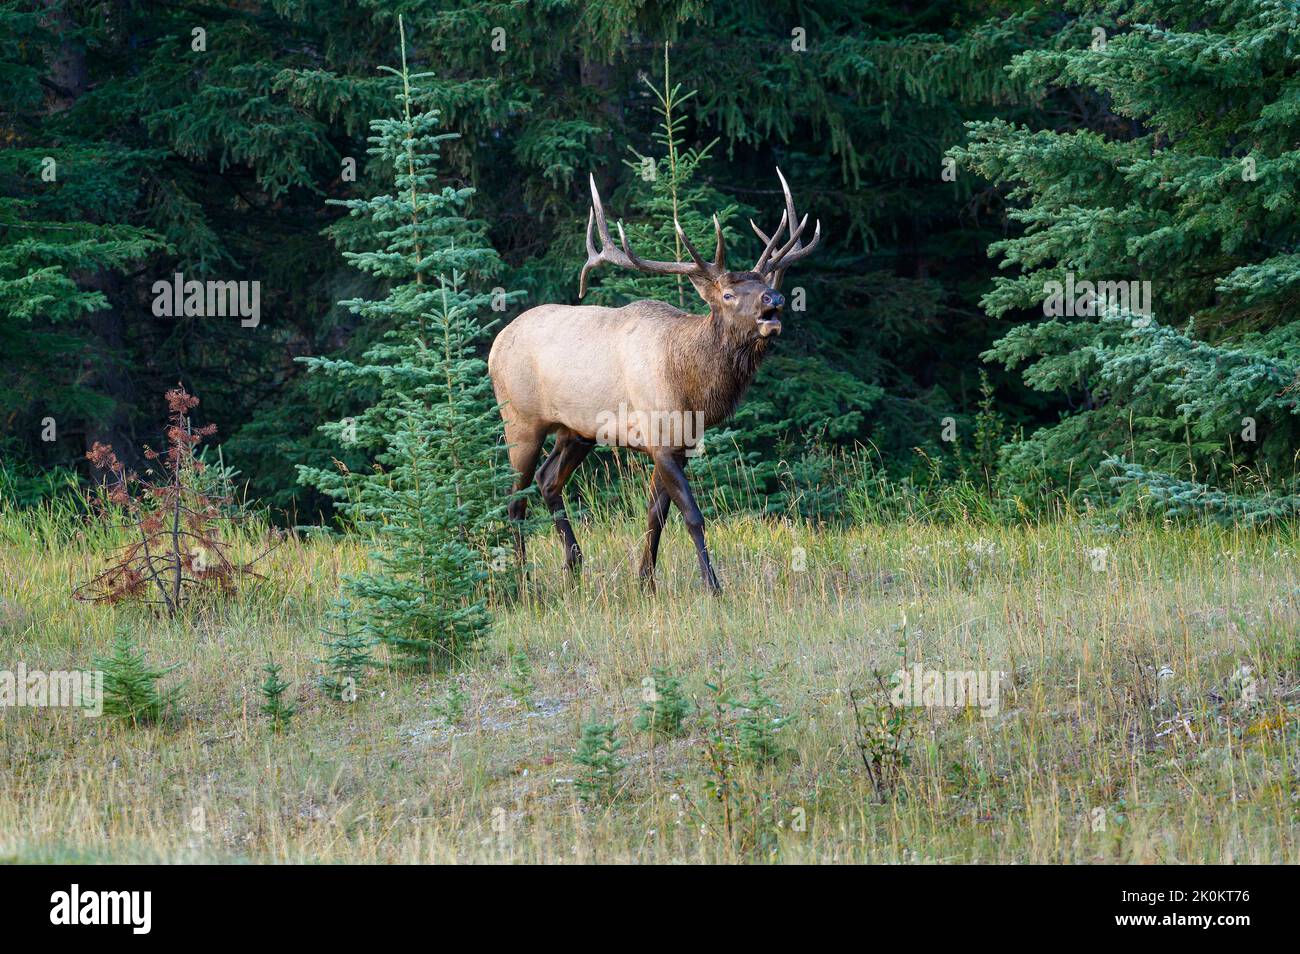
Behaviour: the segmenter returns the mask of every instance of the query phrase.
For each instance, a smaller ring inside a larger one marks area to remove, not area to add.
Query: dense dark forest
[[[891,482],[963,481],[1021,505],[1047,494],[1154,501],[1164,510],[1266,515],[1295,510],[1297,325],[1290,319],[1300,282],[1294,195],[1300,110],[1295,7],[1283,2],[924,3],[774,2],[255,2],[191,4],[6,0],[0,7],[0,492],[21,504],[91,475],[84,455],[100,441],[135,468],[158,437],[163,392],[179,382],[202,399],[202,420],[216,424],[222,463],[248,493],[297,523],[330,513],[329,499],[299,479],[297,465],[365,467],[366,455],[317,429],[374,403],[364,380],[348,388],[299,359],[357,358],[389,331],[381,317],[340,304],[374,295],[384,275],[355,269],[344,253],[370,247],[345,202],[372,196],[393,180],[390,157],[367,153],[370,122],[391,114],[399,18],[442,128],[440,182],[463,192],[478,237],[500,257],[480,277],[489,332],[539,302],[575,302],[589,205],[588,174],[648,255],[672,257],[671,203],[702,247],[716,210],[738,256],[759,252],[748,218],[770,229],[781,208],[777,166],[824,229],[823,250],[792,280],[800,295],[786,334],[705,469],[717,486],[741,472],[755,507],[835,506],[833,462],[854,455]],[[222,316],[186,314],[180,287],[190,281],[245,283],[247,310]],[[676,295],[673,280],[599,280],[588,302]]]

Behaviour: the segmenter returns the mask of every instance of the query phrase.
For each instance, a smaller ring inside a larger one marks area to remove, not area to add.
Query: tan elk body
[[[620,228],[621,248],[613,244],[594,179],[587,235],[588,258],[581,275],[580,298],[590,270],[603,261],[647,273],[686,276],[709,306],[709,315],[694,315],[660,301],[636,301],[620,308],[547,304],[525,311],[496,337],[489,358],[489,369],[503,418],[518,492],[536,479],[566,547],[566,566],[578,569],[582,555],[564,509],[563,486],[597,442],[617,444],[649,454],[655,465],[641,578],[651,584],[661,532],[670,504],[677,504],[696,546],[702,575],[709,589],[719,589],[704,540],[703,519],[685,477],[685,460],[704,428],[728,419],[748,388],[773,337],[780,333],[784,298],[778,291],[785,269],[814,250],[820,238],[820,222],[807,245],[800,240],[808,217],[798,223],[787,183],[780,176],[787,207],[771,239],[754,226],[766,247],[752,271],[727,272],[722,229],[715,216],[716,251],[712,261],[704,261],[677,225],[677,233],[691,257],[690,263],[647,261],[635,256]],[[546,436],[556,434],[555,448],[539,469],[537,465]],[[511,518],[523,519],[525,502],[521,497],[511,502]],[[599,232],[602,248],[595,248],[593,228]],[[523,559],[522,533],[517,543]]]

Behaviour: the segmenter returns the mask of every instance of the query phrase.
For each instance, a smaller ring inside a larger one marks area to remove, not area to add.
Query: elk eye
[[[723,294],[723,299],[729,301],[735,298],[734,294],[728,292]]]

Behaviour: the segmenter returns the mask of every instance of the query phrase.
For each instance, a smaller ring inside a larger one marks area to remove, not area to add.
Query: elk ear
[[[718,303],[720,293],[718,285],[714,279],[706,276],[689,275],[690,282],[705,303],[714,308]]]

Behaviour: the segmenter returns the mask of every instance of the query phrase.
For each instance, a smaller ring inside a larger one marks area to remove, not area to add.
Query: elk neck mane
[[[669,379],[677,388],[686,408],[703,413],[706,424],[710,426],[726,420],[732,415],[752,383],[767,349],[768,339],[736,333],[727,322],[712,314],[700,315],[679,311],[672,317],[678,325],[668,339],[666,371]]]

